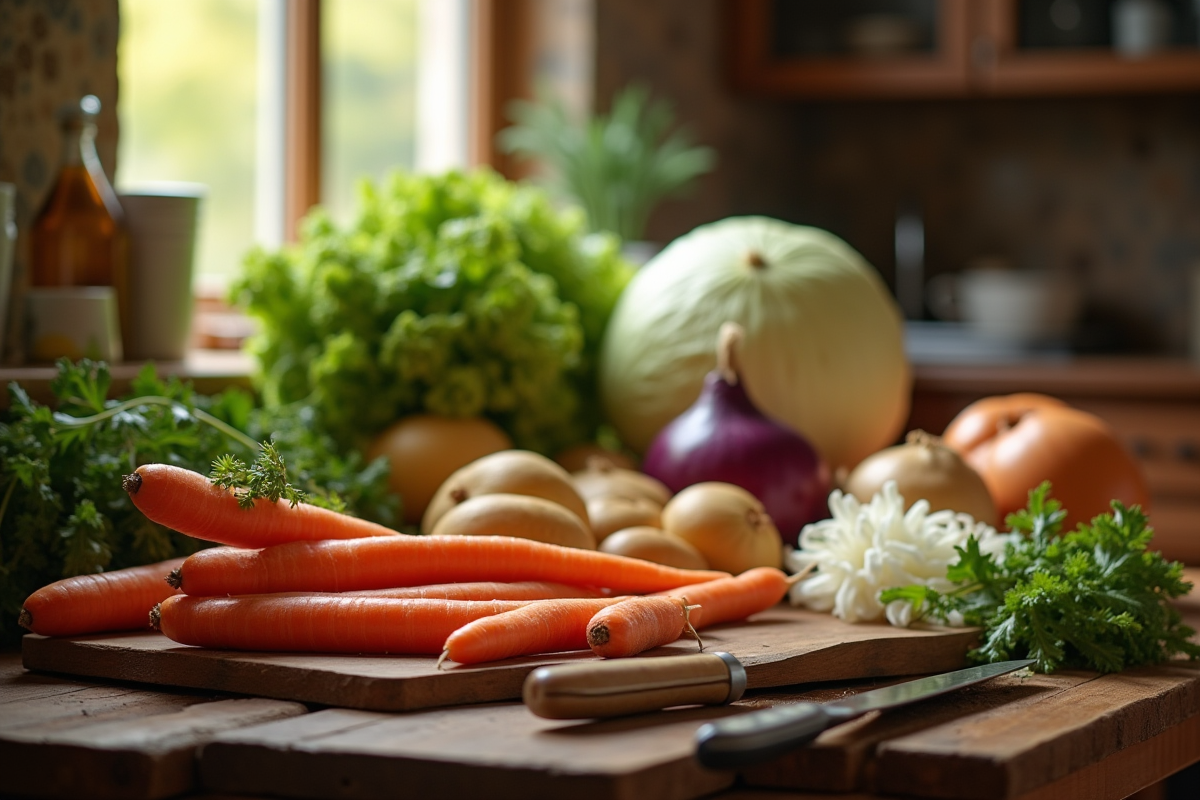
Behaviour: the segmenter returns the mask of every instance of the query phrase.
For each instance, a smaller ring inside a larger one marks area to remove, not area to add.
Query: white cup
[[[129,292],[130,319],[129,340],[124,346],[128,360],[180,360],[185,356],[191,325],[192,303],[191,287],[199,205],[207,189],[201,184],[163,182],[140,185],[126,189],[119,197],[130,239]]]
[[[1118,0],[1112,7],[1113,44],[1118,53],[1128,58],[1140,58],[1165,48],[1170,39],[1172,17],[1170,8],[1161,0]]]
[[[1082,298],[1077,286],[1064,276],[1048,272],[1021,271],[991,267],[967,269],[959,275],[945,274],[932,279],[927,288],[927,298],[934,314],[944,319],[957,319],[965,322],[983,336],[999,341],[1021,345],[1061,343],[1068,338],[1079,315]]]
[[[11,295],[14,247],[17,234],[15,219],[16,186],[11,183],[0,183],[0,357],[4,355],[5,337],[8,322],[7,313]]]
[[[48,362],[61,357],[77,360],[84,357],[114,363],[122,361],[122,351],[116,293],[113,287],[74,287],[30,288],[26,293],[27,356],[31,361]]]

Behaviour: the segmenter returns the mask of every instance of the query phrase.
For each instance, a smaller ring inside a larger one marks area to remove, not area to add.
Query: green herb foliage
[[[1028,508],[1008,516],[1006,523],[1018,535],[1007,547],[1002,562],[982,553],[974,537],[958,550],[961,559],[948,570],[948,578],[960,586],[945,595],[922,585],[885,590],[881,601],[910,600],[917,615],[941,621],[959,612],[966,624],[983,626],[983,644],[971,654],[977,661],[990,662],[1021,658],[1036,659],[1036,669],[1047,673],[1061,668],[1080,668],[1112,673],[1127,667],[1164,661],[1178,654],[1200,658],[1200,646],[1188,641],[1195,631],[1182,624],[1180,614],[1168,600],[1185,595],[1192,587],[1182,577],[1183,565],[1146,550],[1153,533],[1142,510],[1113,501],[1111,511],[1065,535],[1059,535],[1065,512],[1049,495],[1050,486],[1046,482],[1030,493]]]
[[[663,198],[684,193],[696,179],[714,168],[716,159],[712,148],[694,146],[686,130],[672,130],[674,116],[666,102],[650,100],[647,89],[632,85],[614,97],[609,115],[598,115],[580,124],[572,121],[562,104],[546,96],[538,102],[514,101],[509,114],[516,124],[499,132],[499,145],[509,152],[548,163],[553,168],[557,191],[585,208],[592,231],[611,231],[630,241],[642,239],[651,212]]]
[[[216,485],[233,491],[238,500],[239,507],[246,509],[253,508],[256,499],[265,499],[273,503],[285,498],[292,507],[309,500],[306,493],[287,482],[286,464],[273,442],[267,442],[262,444],[254,463],[249,465],[232,455],[226,454],[217,458],[210,473],[210,480]]]
[[[296,407],[263,412],[246,392],[232,389],[214,397],[198,396],[186,382],[159,379],[152,367],[144,368],[132,383],[130,398],[108,399],[111,380],[107,365],[85,361],[74,364],[64,360],[52,385],[58,409],[35,403],[19,385],[10,384],[11,407],[0,424],[0,644],[11,644],[21,634],[15,623],[22,601],[35,589],[64,577],[150,563],[195,551],[205,545],[149,521],[133,506],[121,485],[122,477],[147,462],[169,463],[205,473],[218,456],[231,452],[247,458],[259,453],[258,440],[276,440],[268,452],[287,454],[300,487],[327,486],[332,492],[310,492],[310,502],[347,506],[350,511],[387,524],[393,519],[386,489],[386,463],[363,464],[358,456],[334,457],[331,442],[312,430],[310,415]]]
[[[349,451],[404,414],[429,413],[459,417],[484,415],[501,425],[521,447],[547,452],[593,437],[599,422],[593,373],[603,331],[615,301],[631,274],[614,236],[583,236],[580,213],[556,211],[543,191],[510,183],[489,172],[430,177],[395,173],[378,186],[363,182],[356,219],[343,229],[318,209],[307,220],[298,246],[277,252],[253,251],[234,294],[261,323],[261,334],[250,344],[260,363],[260,383],[267,406],[301,402],[313,409],[316,425]]]

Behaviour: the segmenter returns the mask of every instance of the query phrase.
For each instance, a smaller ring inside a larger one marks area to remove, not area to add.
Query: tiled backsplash
[[[18,244],[14,280],[19,289],[24,285],[29,225],[48,195],[58,171],[63,143],[55,117],[59,108],[92,93],[102,101],[102,112],[98,121],[97,150],[109,176],[114,175],[117,138],[117,76],[118,0],[0,0],[0,181],[17,185]],[[21,314],[11,314],[10,332],[20,321]],[[5,342],[14,342],[13,336],[4,336]],[[20,291],[13,298],[19,302]]]
[[[597,4],[597,96],[601,104],[628,81],[642,81],[670,102],[698,139],[719,149],[720,167],[691,198],[666,204],[651,222],[650,237],[666,241],[701,223],[734,214],[760,213],[827,228],[846,238],[892,281],[894,224],[898,208],[911,204],[924,215],[927,274],[956,271],[981,255],[1002,255],[1019,267],[1068,271],[1084,283],[1096,344],[1181,354],[1187,342],[1189,274],[1200,265],[1200,96],[815,103],[737,96],[729,87],[723,65],[720,3],[716,0],[605,0]]]

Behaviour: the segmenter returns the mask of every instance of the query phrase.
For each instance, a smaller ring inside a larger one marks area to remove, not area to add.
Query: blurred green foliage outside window
[[[193,181],[209,187],[202,213],[196,264],[196,281],[223,286],[239,273],[242,257],[255,241],[256,188],[255,182],[259,89],[259,0],[121,0],[121,31],[119,47],[119,87],[120,142],[116,180],[118,188],[148,181]],[[358,177],[377,178],[391,168],[413,166],[415,113],[417,0],[324,0],[322,7],[323,114],[322,201],[339,220],[349,218]]]
[[[322,202],[338,220],[347,222],[355,204],[356,184],[361,177],[380,178],[386,171],[399,167],[410,169],[414,166],[416,91],[416,41],[418,0],[324,0],[322,30],[323,81],[324,79]]]
[[[255,0],[122,0],[118,57],[120,131],[117,176],[118,188],[148,181],[170,180],[199,182],[209,188],[202,206],[195,270],[199,279],[229,280],[254,237],[255,194],[257,10]]]

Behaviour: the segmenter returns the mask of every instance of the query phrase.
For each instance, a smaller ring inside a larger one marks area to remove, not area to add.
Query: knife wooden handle
[[[694,655],[636,658],[551,666],[536,669],[526,679],[523,690],[523,701],[535,715],[551,719],[579,719],[609,717],[652,711],[679,705],[729,703],[741,697],[746,685],[745,670],[735,657],[726,652]]]

